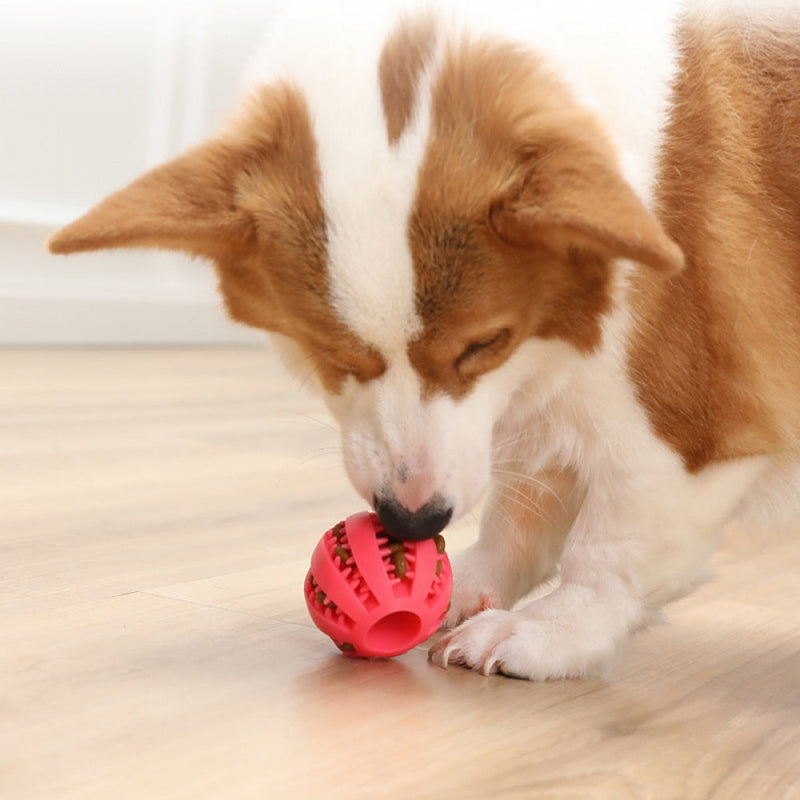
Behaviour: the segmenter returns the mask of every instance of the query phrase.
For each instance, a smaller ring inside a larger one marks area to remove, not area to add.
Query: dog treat
[[[345,524],[344,522],[340,522],[335,525],[332,529],[332,534],[337,540],[341,538],[344,534]]]
[[[394,542],[389,545],[390,553],[390,559],[394,567],[394,571],[397,578],[403,580],[406,576],[408,569],[408,564],[406,558],[403,544],[399,542]]]
[[[375,514],[365,512],[352,515],[325,533],[312,554],[311,567],[306,577],[304,594],[311,618],[320,630],[329,636],[344,655],[362,657],[390,657],[404,653],[430,637],[446,618],[452,587],[452,573],[441,535],[422,541],[399,541],[388,535]]]
[[[335,552],[336,555],[341,561],[344,565],[352,557],[352,553],[341,545],[337,545]]]

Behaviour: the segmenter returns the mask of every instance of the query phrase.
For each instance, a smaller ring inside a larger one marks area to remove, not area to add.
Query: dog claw
[[[428,659],[441,668],[446,669],[450,666],[450,655],[453,649],[452,645],[442,641],[431,647],[428,653]]]
[[[484,676],[489,676],[500,670],[497,667],[497,659],[494,657],[488,657],[484,663],[481,671]]]

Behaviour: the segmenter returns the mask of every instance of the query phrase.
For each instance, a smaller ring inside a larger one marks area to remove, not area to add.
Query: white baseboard
[[[74,345],[219,345],[237,344],[256,345],[265,343],[266,335],[229,321],[220,305],[201,303],[174,303],[153,301],[91,300],[72,298],[0,298],[0,343],[13,346]]]

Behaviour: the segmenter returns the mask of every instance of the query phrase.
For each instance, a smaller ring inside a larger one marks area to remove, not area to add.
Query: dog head
[[[275,333],[289,362],[312,372],[342,430],[345,464],[352,482],[389,528],[407,540],[430,537],[477,503],[489,480],[493,429],[517,390],[545,393],[563,363],[600,346],[603,317],[612,307],[611,277],[615,258],[630,258],[661,272],[681,268],[682,255],[621,176],[615,154],[599,124],[534,54],[495,40],[446,35],[434,18],[425,16],[402,19],[384,38],[341,49],[328,39],[298,53],[286,44],[271,53],[270,79],[260,80],[237,115],[219,136],[141,177],[50,238],[52,252],[147,246],[180,249],[212,260],[227,307],[234,319]]]

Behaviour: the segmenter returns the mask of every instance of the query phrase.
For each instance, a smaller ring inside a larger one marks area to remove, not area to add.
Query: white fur
[[[480,379],[472,392],[460,402],[445,396],[423,399],[421,383],[407,356],[407,344],[422,328],[414,307],[414,275],[405,231],[428,133],[427,86],[436,69],[423,81],[416,118],[396,147],[388,144],[376,76],[378,55],[395,15],[387,3],[366,5],[326,4],[326,12],[301,10],[278,29],[251,74],[252,81],[280,77],[300,87],[311,109],[321,168],[323,197],[328,223],[333,306],[352,331],[383,353],[389,367],[379,379],[363,384],[348,378],[341,393],[326,398],[342,428],[345,463],[351,480],[368,503],[386,486],[412,512],[438,493],[453,504],[455,518],[474,507],[490,484],[493,468],[499,473],[477,545],[457,559],[451,623],[456,624],[487,605],[499,605],[465,621],[432,650],[434,660],[537,679],[584,675],[604,667],[628,633],[647,622],[663,603],[686,592],[702,578],[704,561],[714,546],[716,532],[760,480],[775,486],[775,474],[796,476],[797,466],[755,459],[711,467],[698,475],[687,474],[678,455],[655,436],[625,371],[625,264],[619,275],[620,309],[606,321],[602,348],[586,358],[563,342],[530,340],[505,365]],[[536,49],[567,81],[579,100],[601,117],[617,147],[624,175],[646,203],[650,201],[656,157],[674,62],[671,32],[678,9],[674,2],[619,2],[611,6],[590,0],[532,3],[478,3],[459,3],[464,27],[507,34]],[[554,505],[548,514],[518,499],[519,489],[503,487],[503,473],[535,477],[548,470],[574,476],[568,493],[557,498],[541,497]],[[507,610],[538,582],[551,576],[560,557],[561,579],[558,589],[518,611]],[[518,526],[521,504],[528,527]]]

